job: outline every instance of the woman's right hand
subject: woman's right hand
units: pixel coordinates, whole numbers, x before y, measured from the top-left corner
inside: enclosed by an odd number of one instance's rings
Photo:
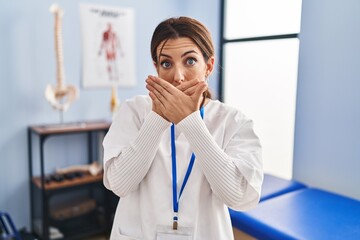
[[[154,98],[150,98],[152,99],[152,111],[156,113],[166,120],[169,121],[165,116],[161,110],[158,103],[153,102],[155,101],[159,101],[158,100]],[[147,82],[150,76],[146,79]],[[151,92],[149,88],[148,90],[150,91],[149,93]],[[148,84],[147,87],[148,89]]]

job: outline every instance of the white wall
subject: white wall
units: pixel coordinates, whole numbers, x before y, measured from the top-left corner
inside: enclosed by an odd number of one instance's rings
[[[294,178],[315,187],[319,187],[343,194],[360,200],[360,120],[360,13],[360,0],[319,0],[315,1],[303,0],[302,21],[300,40],[300,53],[295,136],[294,171]]]

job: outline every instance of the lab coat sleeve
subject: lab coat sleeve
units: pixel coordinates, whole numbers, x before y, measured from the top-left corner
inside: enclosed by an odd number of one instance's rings
[[[171,124],[153,111],[142,119],[131,105],[126,104],[121,107],[108,132],[103,141],[104,153],[104,184],[108,189],[113,191],[118,196],[123,197],[136,189],[148,171],[154,158],[156,152],[158,148],[161,137],[164,132]]]
[[[261,153],[261,146],[258,137],[254,134],[252,121],[247,119],[241,118],[241,120],[235,116],[232,122],[226,130],[226,134],[230,136],[224,147],[220,147],[208,130],[198,111],[187,117],[177,124],[177,127],[183,132],[190,143],[195,154],[197,163],[198,163],[211,187],[214,194],[224,202],[227,206],[236,210],[247,210],[256,206],[259,201],[263,176]]]

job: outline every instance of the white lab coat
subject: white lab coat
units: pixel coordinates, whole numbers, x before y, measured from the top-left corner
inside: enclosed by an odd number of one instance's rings
[[[238,210],[247,210],[256,206],[259,200],[263,177],[260,142],[253,130],[252,121],[246,118],[241,112],[218,101],[212,100],[204,107],[204,120],[200,116],[199,111],[193,113],[184,119],[175,126],[176,136],[177,170],[177,187],[179,191],[185,175],[192,151],[196,156],[195,163],[179,204],[178,225],[193,228],[193,240],[226,240],[233,239],[232,227],[228,211],[228,207]],[[152,106],[151,99],[147,96],[138,96],[121,104],[120,108],[103,142],[104,150],[104,185],[120,197],[114,220],[111,239],[135,239],[152,240],[156,239],[156,228],[160,225],[171,226],[173,217],[172,188],[172,171],[170,139],[170,123],[151,110]]]

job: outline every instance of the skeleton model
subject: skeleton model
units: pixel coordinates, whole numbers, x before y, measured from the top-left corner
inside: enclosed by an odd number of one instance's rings
[[[55,86],[50,84],[46,87],[45,92],[45,96],[47,100],[51,105],[55,109],[60,111],[60,113],[65,112],[70,106],[78,97],[78,91],[76,87],[72,85],[66,85],[64,78],[65,78],[63,62],[63,52],[62,29],[62,21],[63,11],[57,4],[53,4],[50,8],[50,12],[54,13],[55,21],[54,29],[55,37],[55,49],[57,69],[57,73],[56,75],[57,79],[57,83]]]

